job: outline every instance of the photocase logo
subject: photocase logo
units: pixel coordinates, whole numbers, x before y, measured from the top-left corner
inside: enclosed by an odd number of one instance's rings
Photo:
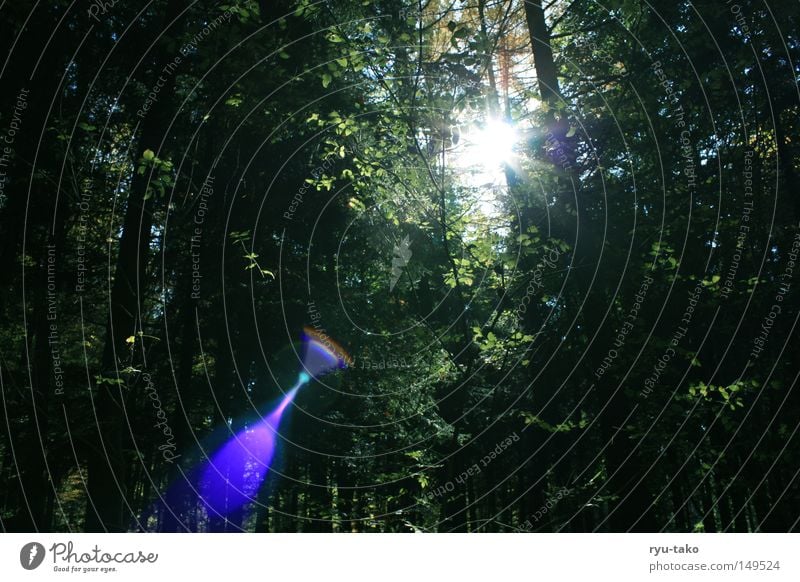
[[[42,544],[35,542],[30,542],[23,546],[20,553],[20,562],[23,568],[27,570],[33,570],[40,566],[44,559],[46,554],[44,546]]]
[[[407,235],[399,242],[401,243],[395,245],[393,250],[394,256],[392,260],[390,291],[392,291],[401,276],[403,268],[407,265],[412,255],[410,248],[410,243],[409,236]]]
[[[102,1],[104,0],[94,0],[94,1],[88,10],[88,15],[92,18],[99,22],[98,14],[102,14],[105,15],[110,9],[114,7],[118,0]]]

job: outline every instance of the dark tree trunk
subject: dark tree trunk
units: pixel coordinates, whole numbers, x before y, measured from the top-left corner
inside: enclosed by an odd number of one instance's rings
[[[141,316],[143,299],[149,288],[145,279],[152,225],[153,198],[146,195],[151,172],[135,173],[133,177],[128,198],[110,300],[109,315],[101,366],[101,375],[113,381],[97,386],[93,406],[96,411],[96,435],[88,464],[88,501],[86,511],[86,532],[120,532],[128,529],[124,510],[127,505],[126,476],[127,457],[131,444],[129,436],[125,434],[126,418],[126,391],[117,381],[120,377],[120,363],[128,350],[126,339],[142,330]],[[151,110],[145,117],[135,159],[137,165],[147,149],[159,154],[166,120],[171,118],[171,96],[174,92],[175,74],[169,74],[161,90],[160,106]],[[157,45],[149,86],[154,86],[166,65],[175,58],[167,51],[174,35],[165,34]],[[164,21],[164,28],[171,29],[185,6],[185,0],[169,0]]]

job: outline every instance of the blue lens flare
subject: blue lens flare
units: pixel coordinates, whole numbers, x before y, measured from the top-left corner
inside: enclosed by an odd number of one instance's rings
[[[298,376],[297,383],[285,395],[277,407],[266,416],[249,424],[234,435],[205,461],[198,474],[197,489],[203,504],[211,515],[226,516],[250,502],[255,501],[258,491],[264,482],[275,455],[278,432],[282,417],[301,387],[311,381],[339,368],[346,368],[351,359],[334,341],[307,330],[304,339],[302,370]]]
[[[253,500],[268,471],[275,453],[276,438],[282,415],[295,396],[300,387],[307,382],[301,376],[300,380],[285,396],[279,405],[270,414],[260,421],[243,429],[235,435],[209,459],[203,470],[198,484],[202,502],[210,512],[221,515],[226,515]]]
[[[306,343],[305,351],[303,359],[303,366],[310,376],[316,378],[340,367],[341,361],[332,350],[315,340]]]

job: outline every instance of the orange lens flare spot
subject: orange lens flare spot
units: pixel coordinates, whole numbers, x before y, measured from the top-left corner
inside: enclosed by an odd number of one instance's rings
[[[308,326],[304,326],[304,333],[307,339],[315,342],[318,346],[329,354],[334,358],[342,362],[347,366],[352,366],[354,361],[344,348],[326,334]]]

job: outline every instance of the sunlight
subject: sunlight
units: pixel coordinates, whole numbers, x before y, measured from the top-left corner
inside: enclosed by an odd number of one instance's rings
[[[452,164],[457,171],[462,185],[472,189],[479,209],[486,217],[495,218],[501,214],[497,196],[501,196],[507,189],[505,170],[506,164],[516,168],[516,147],[520,140],[519,134],[513,125],[501,119],[489,119],[482,125],[469,125],[461,135],[459,146],[455,149]]]
[[[519,137],[513,125],[505,121],[497,119],[490,119],[482,126],[467,131],[462,134],[462,142],[456,153],[454,164],[472,176],[468,183],[473,186],[486,183],[498,184],[505,181],[504,168],[505,164],[513,164],[515,157],[515,150]]]
[[[475,152],[483,164],[489,169],[511,162],[514,154],[514,150],[517,140],[517,134],[512,125],[502,120],[489,120],[485,127],[478,131],[473,139]]]

